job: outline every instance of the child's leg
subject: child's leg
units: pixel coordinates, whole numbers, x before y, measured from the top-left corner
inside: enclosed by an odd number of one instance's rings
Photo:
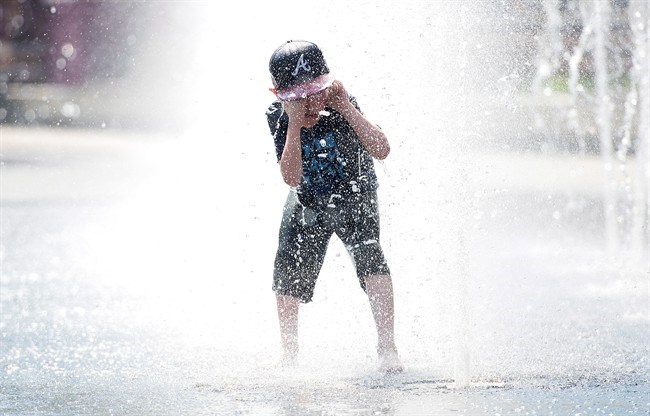
[[[284,364],[289,364],[295,360],[297,356],[299,348],[298,339],[298,328],[299,306],[300,302],[299,298],[285,295],[276,294],[277,308],[279,321],[281,340],[283,351],[283,356],[282,360]]]
[[[394,372],[399,372],[404,369],[398,357],[394,334],[394,304],[392,280],[389,275],[372,275],[365,278],[366,293],[367,293],[377,330],[378,338],[378,353],[380,361],[380,366],[383,371]]]
[[[295,192],[291,191],[287,199],[280,228],[278,248],[275,258],[272,289],[276,292],[276,299],[283,353],[283,361],[288,362],[294,361],[298,353],[298,311],[300,302],[311,302],[317,278],[322,265],[332,231],[322,226],[313,210],[309,211],[311,215],[305,215],[306,209],[299,203]]]

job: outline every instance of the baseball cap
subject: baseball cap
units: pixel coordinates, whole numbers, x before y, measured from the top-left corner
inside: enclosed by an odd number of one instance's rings
[[[329,70],[320,48],[312,42],[305,41],[291,40],[278,47],[270,58],[269,67],[277,97],[282,100],[288,101],[301,99],[323,90],[331,85],[334,79]]]

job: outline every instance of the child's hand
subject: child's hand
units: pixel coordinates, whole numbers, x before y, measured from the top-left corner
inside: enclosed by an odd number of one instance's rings
[[[350,105],[348,94],[343,85],[339,80],[335,80],[332,84],[328,89],[328,105],[332,108],[340,113],[344,113],[345,111]]]
[[[283,109],[287,114],[289,118],[289,123],[295,123],[298,127],[302,127],[306,124],[304,117],[306,112],[305,109],[305,102],[302,100],[293,100],[291,101],[282,101]]]

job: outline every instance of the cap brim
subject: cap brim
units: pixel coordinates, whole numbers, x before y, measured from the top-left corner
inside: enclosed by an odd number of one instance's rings
[[[333,75],[328,73],[298,85],[289,87],[276,92],[277,97],[281,100],[285,101],[289,101],[303,99],[309,96],[317,93],[329,87],[335,79]]]

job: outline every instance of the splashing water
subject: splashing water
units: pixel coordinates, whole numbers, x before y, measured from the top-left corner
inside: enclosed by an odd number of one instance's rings
[[[192,120],[178,137],[146,133],[0,128],[2,147],[1,183],[0,412],[8,414],[261,414],[483,414],[648,413],[647,256],[636,262],[614,263],[606,255],[604,165],[587,144],[576,154],[549,151],[530,136],[542,94],[546,111],[564,112],[566,96],[545,95],[547,76],[563,65],[564,53],[555,42],[539,54],[547,69],[535,68],[535,35],[555,40],[562,15],[554,8],[563,2],[547,2],[539,12],[552,14],[545,25],[535,13],[512,2],[445,2],[389,3],[295,3],[283,8],[282,18],[293,25],[278,24],[278,4],[233,5],[233,14],[224,14],[221,5],[184,1],[179,8],[198,12],[182,22],[195,22],[196,56],[187,57],[183,96],[174,96]],[[397,340],[407,372],[390,378],[376,372],[375,336],[370,311],[343,246],[332,241],[313,302],[301,311],[301,356],[296,368],[278,368],[279,338],[270,282],[280,214],[287,191],[280,177],[263,113],[269,103],[267,60],[276,43],[301,35],[321,43],[333,69],[363,108],[389,135],[393,150],[385,164],[390,176],[379,168],[383,242],[395,281]],[[631,173],[633,160],[648,160],[647,4],[631,1],[628,10],[634,33],[634,71],[625,128],[634,144],[624,159]],[[568,78],[574,106],[597,113],[596,90],[580,91],[580,64],[596,50],[595,34],[609,35],[593,18],[591,3],[580,3],[589,22]],[[647,164],[636,163],[633,221],[642,253],[647,250]],[[228,21],[254,21],[259,29],[235,41]],[[563,131],[567,117],[545,118],[549,131]],[[593,125],[575,118],[586,143]],[[163,80],[172,79],[160,63]]]

